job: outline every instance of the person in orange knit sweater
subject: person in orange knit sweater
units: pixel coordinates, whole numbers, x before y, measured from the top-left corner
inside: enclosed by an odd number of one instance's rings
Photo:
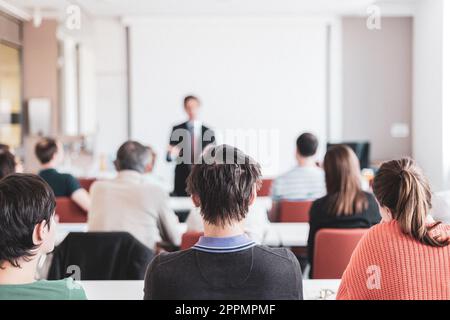
[[[450,226],[434,221],[429,214],[431,207],[431,194],[430,187],[425,177],[412,159],[406,158],[387,162],[382,165],[374,180],[373,189],[380,206],[381,215],[383,219],[381,223],[371,228],[358,244],[344,273],[337,295],[337,299],[346,300],[360,299],[367,300],[411,300],[450,299]]]

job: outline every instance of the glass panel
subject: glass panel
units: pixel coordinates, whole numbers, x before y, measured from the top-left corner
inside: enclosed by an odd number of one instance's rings
[[[19,147],[21,143],[21,133],[22,129],[21,124],[21,116],[22,112],[21,99],[21,81],[20,50],[0,43],[0,143],[8,144],[13,148]]]

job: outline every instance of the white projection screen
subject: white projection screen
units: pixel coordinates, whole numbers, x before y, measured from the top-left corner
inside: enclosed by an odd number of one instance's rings
[[[250,154],[260,162],[265,176],[274,176],[287,170],[295,163],[295,141],[300,132],[309,131],[317,134],[321,142],[321,155],[325,147],[326,124],[326,22],[319,20],[311,20],[276,18],[157,18],[129,21],[131,92],[131,118],[132,138],[153,146],[158,154],[156,171],[167,183],[172,184],[173,166],[164,161],[171,127],[185,120],[182,104],[183,97],[188,94],[198,95],[202,102],[201,117],[204,123],[216,130],[219,142],[233,144]]]

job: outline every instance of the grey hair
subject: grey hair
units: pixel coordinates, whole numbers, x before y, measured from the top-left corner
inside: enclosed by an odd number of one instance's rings
[[[152,155],[149,148],[136,141],[127,141],[121,145],[117,152],[116,159],[114,163],[118,171],[127,170],[132,170],[136,171],[140,173],[144,173],[146,166],[150,163],[152,159]]]

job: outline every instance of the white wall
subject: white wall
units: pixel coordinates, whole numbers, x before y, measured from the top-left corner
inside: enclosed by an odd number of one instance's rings
[[[326,141],[326,111],[325,107],[326,87],[326,21],[321,19],[288,19],[224,18],[218,19],[196,18],[161,18],[130,22],[132,101],[132,137],[154,146],[161,157],[157,167],[167,175],[173,170],[163,161],[171,126],[184,120],[182,97],[190,92],[199,95],[203,102],[202,118],[217,131],[227,134],[227,130],[252,129],[263,135],[274,133],[273,140],[261,138],[258,143],[268,148],[255,150],[257,146],[232,139],[224,141],[239,146],[261,161],[265,175],[275,175],[290,168],[294,164],[295,140],[299,133],[307,130],[316,133],[321,141]]]
[[[76,41],[71,37],[65,36],[61,41],[60,45],[63,51],[63,63],[59,79],[61,87],[60,93],[61,107],[61,130],[63,134],[70,135],[78,135],[78,130],[77,126],[78,118],[77,110],[78,106],[77,85],[77,64]]]
[[[93,26],[93,52],[95,59],[96,85],[97,134],[96,143],[96,151],[101,154],[105,154],[112,157],[115,153],[117,149],[127,138],[127,79],[126,56],[126,40],[125,27],[119,20],[113,19],[95,19]]]
[[[443,159],[444,167],[443,171],[444,179],[444,184],[443,188],[450,189],[450,4],[447,0],[443,5],[443,32],[442,36],[443,46],[443,51],[442,84],[443,92],[442,90],[442,95],[443,117],[442,115],[443,127]]]
[[[405,156],[411,156],[412,143],[410,134],[401,136],[396,133],[392,134],[391,129],[399,125],[406,127],[411,132],[412,104],[412,19],[408,17],[383,17],[381,21],[381,29],[367,29],[365,17],[343,17],[342,22],[342,39],[343,61],[342,69],[343,97],[343,141],[354,141],[367,140],[371,142],[371,160],[376,161],[382,161]]]
[[[443,102],[448,100],[448,85],[444,90],[443,85],[443,79],[447,79],[448,71],[449,52],[443,53],[444,46],[448,51],[449,32],[444,30],[444,25],[448,26],[449,13],[448,1],[438,0],[422,0],[417,3],[417,9],[414,21],[414,92],[413,125],[414,129],[413,144],[413,155],[422,167],[432,183],[434,190],[450,188],[448,173],[450,162],[448,156],[450,138],[447,133],[450,122],[448,111],[449,106]],[[446,69],[444,74],[444,66]]]

